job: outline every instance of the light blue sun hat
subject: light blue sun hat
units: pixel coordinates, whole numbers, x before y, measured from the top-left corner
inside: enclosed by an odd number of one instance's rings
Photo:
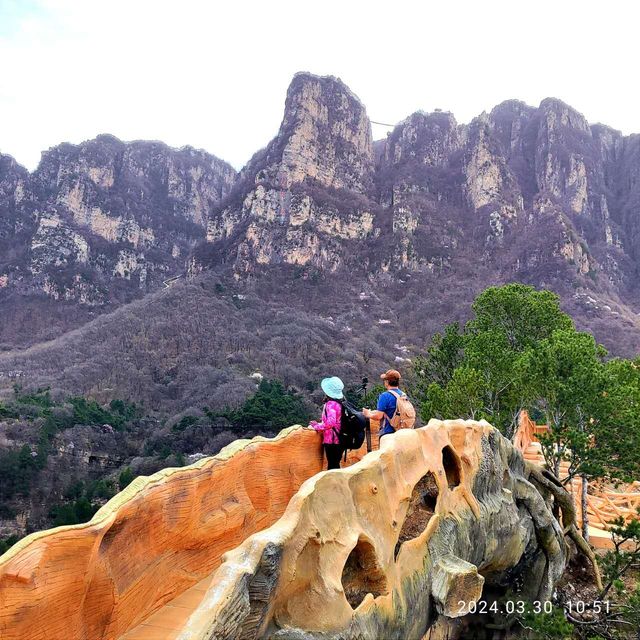
[[[334,376],[332,377],[327,377],[322,380],[320,385],[325,394],[329,397],[333,399],[339,400],[344,398],[343,394],[344,384],[342,380],[338,377]]]

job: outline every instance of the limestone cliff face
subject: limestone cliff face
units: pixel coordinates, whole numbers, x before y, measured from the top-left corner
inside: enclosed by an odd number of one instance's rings
[[[33,198],[29,188],[29,173],[10,156],[0,154],[0,289],[6,288],[10,282],[6,267],[7,263],[22,260],[29,240],[35,229],[35,220]]]
[[[207,240],[225,247],[224,240],[233,239],[230,249],[236,269],[241,273],[251,272],[262,265],[285,264],[314,267],[332,271],[344,265],[343,242],[376,237],[375,220],[376,204],[366,196],[372,191],[374,162],[370,122],[360,101],[340,80],[329,77],[319,77],[304,73],[295,76],[288,90],[284,116],[278,135],[264,150],[255,155],[243,172],[232,196],[213,211],[210,217]],[[220,260],[222,251],[213,251],[213,260]]]
[[[605,190],[604,202],[610,215],[612,231],[608,243],[621,247],[637,261],[640,255],[640,135],[623,136],[617,131],[601,125],[595,125],[592,129],[599,156],[602,160],[602,178]]]
[[[208,213],[211,207],[229,192],[237,174],[230,166],[207,153],[190,148],[172,149],[161,143],[142,142],[124,143],[112,136],[104,135],[79,145],[63,144],[44,153],[40,165],[32,175],[6,161],[0,169],[4,210],[21,213],[14,218],[30,223],[30,233],[25,233],[21,253],[1,266],[8,287],[26,293],[40,292],[56,299],[71,300],[90,305],[110,300],[114,289],[146,291],[164,278],[184,270],[184,265],[194,244],[204,237]],[[10,215],[2,217],[5,224]]]
[[[595,224],[595,228],[587,232],[588,239],[596,241],[603,240],[611,243],[612,238],[607,200],[604,190],[603,159],[599,154],[588,123],[584,116],[559,100],[547,99],[542,101],[538,113],[538,130],[535,159],[537,188],[542,194],[547,194],[569,214],[575,216],[579,228],[584,229],[584,225],[580,218],[586,218]]]
[[[510,277],[543,282],[568,280],[590,286],[603,273],[602,285],[623,289],[632,285],[628,258],[636,254],[623,243],[622,237],[636,238],[634,187],[637,181],[637,144],[614,131],[590,126],[583,115],[556,99],[545,99],[537,109],[514,100],[504,102],[466,125],[459,125],[450,112],[413,113],[373,148],[365,109],[341,81],[334,78],[298,74],[289,88],[280,134],[247,165],[231,196],[212,211],[208,227],[208,246],[197,250],[193,271],[221,262],[232,263],[238,278],[270,265],[287,264],[335,272],[343,268],[373,277],[402,272],[441,273],[451,271],[470,249],[479,253],[483,262]]]
[[[124,239],[135,246],[149,243],[153,238],[153,226],[160,226],[160,213],[173,216],[201,227],[205,227],[209,208],[228,193],[235,179],[235,171],[224,162],[205,152],[188,147],[178,150],[156,142],[123,143],[113,136],[103,135],[94,140],[78,145],[61,145],[43,153],[43,158],[33,177],[34,188],[68,210],[76,224],[90,228],[93,233],[110,241]],[[138,229],[127,228],[126,220],[134,220]],[[113,222],[105,222],[104,217],[112,218]]]
[[[373,156],[371,126],[364,107],[357,97],[340,81],[331,77],[319,77],[308,74],[298,74],[294,78],[288,90],[284,117],[279,134],[275,141],[276,148],[282,147],[281,159],[277,166],[276,179],[280,185],[287,187],[311,177],[321,186],[363,192],[370,186],[373,172]]]
[[[590,126],[584,116],[561,101],[548,98],[537,109],[514,100],[504,102],[466,125],[457,126],[451,114],[415,114],[399,125],[381,146],[378,179],[383,204],[394,209],[394,227],[411,233],[428,223],[431,243],[439,245],[441,257],[454,257],[457,245],[491,251],[499,247],[512,247],[497,259],[501,269],[523,277],[537,279],[540,265],[545,263],[579,278],[601,272],[617,287],[631,286],[632,278],[627,266],[629,255],[637,260],[638,176],[640,161],[638,136],[625,137],[615,130],[599,125]],[[457,220],[457,233],[443,233],[443,220]],[[419,263],[424,251],[414,241],[410,246]],[[427,207],[424,199],[430,195],[434,201]]]
[[[387,243],[392,249],[382,267],[389,270],[406,269],[411,270],[438,271],[446,267],[462,238],[460,212],[465,203],[462,193],[461,158],[465,127],[458,125],[452,114],[441,112],[428,113],[416,112],[398,125],[382,144],[376,177],[379,196],[383,205],[390,210],[392,219],[392,234]]]
[[[6,243],[10,238],[23,229],[29,227],[29,219],[18,215],[29,198],[28,187],[29,176],[27,171],[22,167],[10,156],[0,154],[0,204],[3,214],[0,218],[0,241]]]
[[[487,225],[487,243],[493,239],[502,241],[507,227],[515,222],[518,216],[522,214],[524,205],[522,194],[516,179],[509,167],[505,155],[500,152],[489,115],[484,114],[474,120],[467,129],[464,161],[465,191],[467,199],[475,214],[481,216],[481,220]]]
[[[158,286],[162,280],[187,271],[192,274],[211,267],[229,270],[241,282],[276,266],[305,278],[344,271],[353,282],[391,281],[395,278],[456,276],[474,262],[487,274],[472,285],[479,289],[490,282],[518,279],[538,285],[586,289],[604,297],[619,297],[623,303],[636,300],[636,274],[640,261],[640,136],[627,136],[602,125],[590,125],[581,113],[553,97],[534,107],[510,99],[467,124],[459,124],[450,112],[414,113],[401,122],[383,140],[372,143],[370,123],[364,105],[338,78],[296,74],[287,93],[283,118],[278,134],[239,174],[217,158],[189,148],[175,151],[159,143],[124,143],[106,135],[78,146],[64,144],[45,153],[39,169],[30,176],[7,157],[0,161],[0,289],[95,305],[128,298]]]
[[[389,167],[414,162],[418,164],[437,167],[442,167],[449,163],[450,156],[461,147],[461,131],[452,113],[436,112],[432,113],[416,112],[398,125],[388,137],[382,148],[381,166]]]

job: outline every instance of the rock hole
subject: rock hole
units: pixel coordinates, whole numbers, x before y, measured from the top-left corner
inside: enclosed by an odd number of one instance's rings
[[[347,559],[342,575],[342,584],[346,598],[352,608],[356,609],[364,599],[367,594],[371,593],[375,597],[389,593],[386,577],[378,562],[374,546],[364,538],[360,538]]]
[[[401,545],[405,542],[413,539],[417,537],[425,530],[430,519],[434,514],[439,493],[435,477],[432,472],[427,472],[418,482],[414,487],[411,495],[406,517],[403,523],[395,549],[394,555],[394,559],[397,558]]]
[[[448,445],[442,449],[442,460],[449,488],[452,489],[459,485],[461,480],[461,468],[460,461],[457,455],[451,447]]]

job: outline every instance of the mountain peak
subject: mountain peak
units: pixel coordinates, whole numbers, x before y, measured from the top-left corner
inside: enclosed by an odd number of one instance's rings
[[[583,114],[560,99],[552,97],[548,97],[541,101],[539,109],[545,118],[548,125],[552,127],[560,125],[590,133],[590,128],[587,120]]]
[[[384,165],[396,165],[411,159],[416,159],[422,164],[435,166],[443,164],[445,158],[460,145],[456,119],[451,112],[436,111],[429,113],[422,111],[417,111],[410,115],[397,125],[388,137],[385,144]]]
[[[354,93],[340,80],[331,76],[316,76],[309,73],[297,73],[288,89],[284,115],[278,136],[270,146],[276,149],[275,159],[279,161],[278,182],[289,186],[309,177],[328,187],[365,191],[370,181],[373,168],[373,153],[371,127],[364,106]]]
[[[288,89],[288,94],[297,91],[302,86],[309,84],[321,84],[326,91],[338,92],[347,94],[355,101],[362,105],[362,101],[359,98],[345,82],[341,78],[331,75],[322,76],[305,71],[301,71],[294,74]]]
[[[490,112],[491,118],[495,120],[502,117],[530,116],[537,110],[533,107],[520,100],[514,99],[508,99],[495,106]]]

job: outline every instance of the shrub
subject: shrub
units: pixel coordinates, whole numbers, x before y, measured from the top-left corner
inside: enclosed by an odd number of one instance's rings
[[[15,418],[19,417],[19,413],[14,406],[8,405],[0,401],[0,419]]]
[[[98,505],[92,504],[86,496],[83,496],[73,502],[59,505],[55,505],[50,509],[49,516],[53,521],[53,526],[69,525],[83,523],[89,521],[93,515],[98,509]]]
[[[125,488],[133,481],[135,477],[130,467],[127,467],[120,473],[118,483],[120,491],[121,491]]]
[[[12,535],[8,537],[0,540],[0,555],[4,554],[4,553],[21,539],[20,536]]]
[[[222,413],[235,426],[252,429],[277,430],[296,424],[303,424],[309,421],[310,413],[302,398],[294,390],[286,390],[279,381],[263,379],[260,383],[257,392],[251,397],[237,410],[228,410]],[[210,417],[216,417],[213,413],[209,412]]]

